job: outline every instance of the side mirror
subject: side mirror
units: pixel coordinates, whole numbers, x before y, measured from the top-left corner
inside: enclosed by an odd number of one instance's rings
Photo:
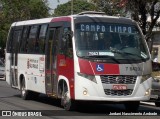
[[[63,34],[63,39],[62,39],[64,42],[69,41],[67,40],[73,37],[73,32],[72,31],[68,31]]]
[[[63,39],[63,49],[64,47],[63,51],[64,49],[64,54],[67,55],[67,50],[69,46],[69,44],[71,41],[73,36],[73,32],[72,31],[68,31],[64,33],[63,36],[62,41]]]

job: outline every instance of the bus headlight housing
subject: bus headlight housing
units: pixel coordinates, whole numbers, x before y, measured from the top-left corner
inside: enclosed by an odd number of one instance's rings
[[[143,75],[141,79],[141,83],[142,83],[151,77],[151,74],[147,74],[149,75]]]
[[[89,79],[89,80],[94,82],[97,83],[96,79],[94,75],[90,75],[78,72],[77,73],[78,75],[87,79]]]

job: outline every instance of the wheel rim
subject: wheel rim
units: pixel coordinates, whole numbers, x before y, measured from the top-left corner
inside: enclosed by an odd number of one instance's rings
[[[25,94],[25,88],[22,88],[22,96],[26,95]]]
[[[69,95],[69,94],[68,90],[67,93],[66,91],[62,97],[62,104],[66,110],[69,110],[71,103]]]
[[[22,96],[25,96],[26,90],[25,91],[25,86],[24,82],[23,82],[21,90],[22,94]]]

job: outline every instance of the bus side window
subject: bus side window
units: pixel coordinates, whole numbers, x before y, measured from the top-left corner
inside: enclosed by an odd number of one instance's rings
[[[18,50],[19,46],[19,44],[21,37],[22,30],[21,29],[17,29],[11,28],[10,34],[9,35],[9,39],[7,45],[7,52],[11,52],[9,53],[14,52],[12,53],[18,52],[19,48]]]
[[[20,53],[26,53],[27,51],[26,52],[26,47],[28,35],[29,31],[28,33],[29,29],[29,27],[27,26],[25,26],[23,30],[22,37],[20,43]]]
[[[12,45],[13,39],[12,41],[14,30],[14,28],[12,27],[9,33],[9,35],[7,43],[7,49],[6,49],[9,54],[12,50]]]
[[[38,30],[39,25],[38,27],[38,25],[34,25],[32,26],[31,27],[29,35],[29,39],[28,37],[27,42],[29,44],[26,44],[28,48],[27,49],[27,53],[35,53],[35,47]]]
[[[48,26],[48,24],[43,24],[45,25],[41,25],[40,29],[39,36],[36,43],[38,44],[35,44],[39,46],[37,47],[36,45],[35,48],[38,53],[44,53],[45,51],[45,46],[46,34]]]
[[[55,55],[59,52],[58,49],[59,44],[60,34],[61,28],[60,27],[56,29],[55,32],[55,36],[53,36],[53,52]]]

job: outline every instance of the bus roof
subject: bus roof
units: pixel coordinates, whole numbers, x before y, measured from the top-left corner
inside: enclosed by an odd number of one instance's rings
[[[20,21],[12,23],[11,27],[12,25],[12,27],[15,26],[28,25],[37,24],[48,23],[52,22],[65,21],[71,21],[71,16],[63,16],[59,17],[55,17],[47,18],[38,19],[30,20]]]
[[[102,14],[85,14],[79,15],[80,14],[76,15],[73,15],[74,18],[77,19],[79,20],[77,21],[84,22],[90,19],[90,20],[94,21],[96,21],[96,19],[99,21],[105,22],[116,23],[133,24],[137,23],[133,20],[129,18],[117,16],[110,16]],[[96,18],[93,20],[92,19],[92,18]]]
[[[31,20],[21,21],[12,23],[11,27],[12,26],[17,26],[26,25],[35,24],[46,23],[50,22],[53,18],[42,18],[44,19],[39,19]]]
[[[84,23],[85,19],[96,18],[103,19],[107,19],[108,22],[108,20],[111,21],[119,22],[123,21],[124,23],[128,22],[126,23],[132,23],[134,22],[135,24],[135,21],[128,18],[123,17],[111,16],[106,15],[102,14],[78,14],[74,15],[66,16],[56,17],[46,18],[38,19],[30,20],[20,21],[12,23],[11,27],[16,26],[26,25],[39,24],[52,22],[65,21],[71,21],[72,18],[77,19],[81,19]]]

